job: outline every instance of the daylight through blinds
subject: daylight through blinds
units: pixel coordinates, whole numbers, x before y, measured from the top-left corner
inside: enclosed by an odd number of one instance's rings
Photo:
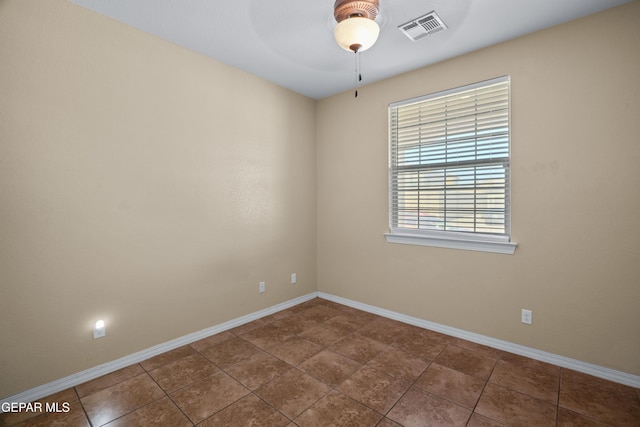
[[[390,105],[391,169],[391,229],[407,229],[477,233],[506,236],[509,232],[509,80],[505,77],[417,99]]]

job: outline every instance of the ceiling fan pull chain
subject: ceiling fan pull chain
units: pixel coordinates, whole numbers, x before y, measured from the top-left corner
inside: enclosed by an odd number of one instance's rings
[[[358,87],[358,73],[359,75],[358,63],[357,58],[358,60],[358,55],[357,51],[358,50],[354,51],[354,67],[356,83],[355,86],[356,86],[355,93],[355,98],[359,97],[358,96],[357,85]]]
[[[359,84],[362,80],[362,76],[360,70],[360,54],[359,50],[355,50],[355,70],[356,86],[355,95],[356,99],[358,96],[358,92],[357,88]]]

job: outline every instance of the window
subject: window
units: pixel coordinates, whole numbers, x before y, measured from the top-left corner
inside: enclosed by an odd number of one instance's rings
[[[517,244],[510,242],[510,217],[509,200],[510,164],[509,78],[503,77],[418,98],[391,104],[389,108],[390,153],[390,232],[386,235],[389,242],[414,244],[505,253],[513,253]]]

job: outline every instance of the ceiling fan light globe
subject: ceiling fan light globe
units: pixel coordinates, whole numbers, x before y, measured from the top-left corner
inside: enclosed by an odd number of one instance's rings
[[[377,23],[370,19],[362,17],[353,17],[344,20],[338,23],[334,30],[334,34],[337,44],[344,49],[348,51],[363,51],[369,49],[377,40],[379,33],[379,27]],[[356,45],[357,49],[353,50]]]

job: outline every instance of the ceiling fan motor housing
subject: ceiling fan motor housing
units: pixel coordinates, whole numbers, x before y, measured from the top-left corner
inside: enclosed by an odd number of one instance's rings
[[[378,15],[379,9],[379,0],[336,0],[334,4],[334,17],[338,23],[346,19],[354,17],[360,17],[367,18],[374,21]]]

